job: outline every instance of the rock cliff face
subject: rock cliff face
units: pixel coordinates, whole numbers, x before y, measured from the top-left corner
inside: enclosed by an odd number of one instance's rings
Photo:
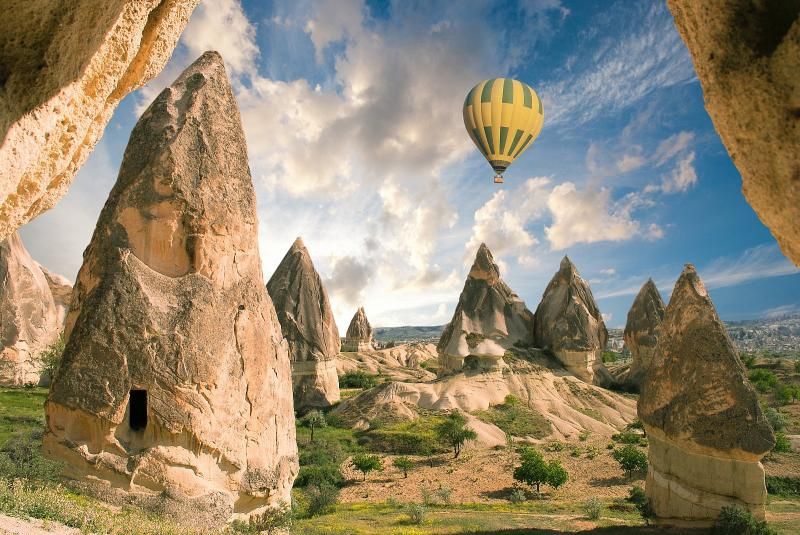
[[[298,467],[288,352],[271,300],[265,291],[258,248],[256,203],[240,116],[220,55],[208,51],[156,98],[133,129],[115,185],[99,219],[78,276],[67,321],[67,343],[62,362],[46,403],[45,455],[64,462],[66,475],[98,487],[103,496],[117,494],[144,499],[161,494],[189,503],[193,521],[247,517],[288,499]]]
[[[464,367],[486,369],[493,369],[503,365],[503,357],[507,349],[514,345],[529,346],[533,344],[533,316],[522,301],[500,277],[498,266],[494,263],[492,255],[486,244],[481,244],[462,291],[453,317],[444,330],[437,346],[442,366],[445,371],[458,371]]]
[[[624,334],[625,345],[631,351],[632,359],[627,383],[637,388],[641,386],[644,375],[652,360],[658,338],[658,329],[664,317],[665,307],[659,291],[651,278],[647,280],[637,295],[628,313]]]
[[[589,285],[580,275],[568,257],[563,258],[559,270],[550,281],[535,314],[534,335],[537,345],[552,352],[567,369],[582,380],[606,387],[613,379],[602,363],[602,352],[606,346],[608,335],[600,312],[595,302]]]
[[[63,329],[66,319],[66,315],[69,309],[72,291],[72,284],[66,278],[61,275],[53,273],[39,265],[46,279],[52,295],[57,311],[59,324]]]
[[[675,286],[662,323],[656,350],[644,380],[638,404],[638,413],[645,426],[649,442],[649,469],[646,484],[646,491],[657,515],[665,523],[711,524],[723,506],[737,503],[746,507],[763,519],[766,494],[763,468],[759,460],[775,445],[771,428],[762,414],[756,394],[746,377],[746,371],[719,318],[703,284],[692,265],[687,265]]]
[[[372,343],[372,328],[367,318],[363,307],[360,307],[352,319],[347,330],[345,338],[342,344],[342,351],[353,352],[374,350]]]
[[[76,174],[103,133],[106,124],[121,99],[156,76],[166,63],[193,9],[200,0],[10,0],[3,3],[3,15],[0,19],[0,191],[0,239],[7,237],[23,224],[52,207],[66,192]]]
[[[703,91],[706,108],[723,142],[742,177],[744,195],[761,219],[770,229],[784,252],[796,264],[800,266],[800,189],[796,186],[800,178],[800,97],[800,5],[796,2],[755,2],[751,0],[667,0],[677,27],[691,54]]]
[[[0,243],[0,385],[13,386],[40,383],[41,365],[38,355],[60,335],[63,323],[46,278],[39,265],[30,256],[18,234],[14,233]]]
[[[295,410],[302,410],[314,407],[326,407],[340,400],[340,396],[336,366],[336,357],[339,352],[340,342],[339,333],[326,291],[302,239],[298,237],[289,250],[268,282],[267,289],[274,302],[283,333],[288,341],[292,367],[292,376]]]

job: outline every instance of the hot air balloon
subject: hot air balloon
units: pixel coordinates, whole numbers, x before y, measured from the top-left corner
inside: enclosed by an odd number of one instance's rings
[[[473,141],[497,174],[494,178],[495,183],[503,183],[502,174],[515,159],[530,146],[541,130],[544,119],[543,108],[541,100],[534,90],[525,83],[509,78],[496,78],[480,82],[469,91],[463,106],[463,115],[465,127]]]

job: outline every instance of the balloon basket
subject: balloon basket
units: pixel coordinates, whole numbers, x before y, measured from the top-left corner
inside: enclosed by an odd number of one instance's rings
[[[494,183],[496,184],[500,184],[504,183],[504,180],[502,176],[500,175],[496,175],[494,178]]]

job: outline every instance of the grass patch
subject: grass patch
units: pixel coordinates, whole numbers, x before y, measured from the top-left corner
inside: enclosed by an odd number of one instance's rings
[[[800,498],[800,477],[790,477],[766,476],[766,486],[769,494],[778,496],[784,498]]]
[[[0,448],[15,434],[22,434],[43,429],[44,423],[43,406],[47,396],[47,389],[38,387],[34,388],[0,388]]]
[[[473,412],[476,417],[485,422],[494,424],[506,433],[514,436],[523,437],[527,436],[539,439],[552,434],[552,425],[541,414],[526,405],[516,397],[508,395],[503,404],[493,406],[486,410]]]
[[[438,439],[435,430],[436,426],[445,420],[441,416],[429,415],[424,415],[414,420],[389,423],[371,427],[368,431],[361,433],[359,437],[359,443],[371,451],[393,454],[410,455],[424,455],[449,451]]]

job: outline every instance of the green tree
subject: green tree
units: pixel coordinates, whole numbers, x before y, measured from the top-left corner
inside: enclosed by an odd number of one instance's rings
[[[454,452],[454,458],[458,458],[465,442],[471,440],[475,440],[477,436],[476,432],[467,426],[466,419],[461,413],[454,411],[448,415],[444,421],[437,425],[435,430],[438,438],[452,447]]]
[[[361,453],[353,456],[351,463],[355,469],[363,473],[363,480],[366,481],[367,474],[372,471],[382,471],[383,468],[380,456]]]
[[[42,371],[42,375],[48,378],[52,382],[60,365],[65,346],[65,341],[62,333],[57,339],[40,353],[38,357],[39,364]]]
[[[627,501],[634,504],[634,505],[648,526],[650,519],[655,518],[655,512],[652,507],[651,503],[644,490],[639,486],[634,486],[630,489]]]
[[[513,474],[514,479],[536,488],[536,492],[540,494],[540,485],[547,484],[554,488],[558,488],[566,482],[568,478],[568,474],[558,461],[545,462],[544,458],[540,452],[531,448],[524,448],[521,453],[521,465],[515,468]]]
[[[404,475],[404,479],[408,477],[408,471],[412,469],[414,465],[412,461],[408,457],[402,456],[394,459],[393,463],[394,467],[395,467],[402,471]]]
[[[788,423],[786,416],[774,408],[770,407],[764,410],[764,414],[769,423],[774,431],[776,432],[784,430]]]
[[[323,413],[318,410],[313,410],[304,415],[300,420],[301,424],[310,429],[310,442],[314,443],[314,432],[316,428],[322,428],[327,427],[327,422]]]
[[[612,452],[612,457],[619,463],[621,468],[628,473],[628,477],[631,478],[634,471],[647,471],[648,462],[646,453],[635,446],[631,445],[627,445],[623,447],[616,449]]]
[[[791,452],[791,443],[787,436],[784,432],[775,432],[775,445],[772,451],[778,453],[787,453]]]

